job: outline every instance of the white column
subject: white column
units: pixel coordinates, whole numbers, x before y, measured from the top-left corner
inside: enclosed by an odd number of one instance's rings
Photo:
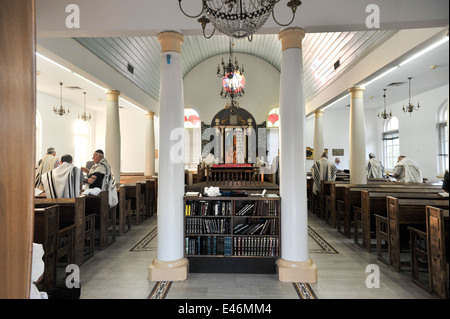
[[[158,228],[157,255],[149,267],[149,281],[177,281],[187,279],[188,261],[184,256],[184,234],[183,229],[184,207],[183,201],[184,193],[184,113],[183,87],[181,57],[181,45],[183,41],[183,35],[177,32],[167,31],[158,35],[162,50],[161,59],[159,114],[159,159],[157,224]]]
[[[365,138],[365,119],[364,114],[363,93],[365,88],[356,86],[349,89],[351,95],[350,114],[350,126],[349,130],[350,136],[349,140],[350,160],[350,184],[367,184],[367,178],[365,168],[366,159]]]
[[[105,157],[111,167],[116,183],[120,183],[120,170],[121,148],[120,120],[119,115],[119,105],[118,100],[120,92],[116,90],[110,90],[106,92],[107,98],[106,126],[105,147]]]
[[[155,172],[155,141],[154,122],[154,118],[155,112],[149,112],[145,114],[146,118],[145,146],[145,169],[144,176],[153,176]]]
[[[319,161],[324,150],[323,128],[323,115],[324,111],[322,110],[315,110],[314,112],[315,116],[314,137],[314,157],[314,162]]]
[[[282,46],[282,58],[280,84],[280,101],[279,105],[280,127],[280,166],[281,226],[281,258],[277,260],[279,280],[287,282],[317,282],[317,270],[316,266],[309,257],[308,244],[307,198],[306,185],[305,122],[306,124],[303,77],[302,41],[305,34],[304,30],[299,28],[289,28],[280,32],[279,36]]]

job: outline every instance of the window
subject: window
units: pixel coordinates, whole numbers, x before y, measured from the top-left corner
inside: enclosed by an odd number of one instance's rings
[[[74,160],[73,164],[78,167],[85,166],[86,162],[90,160],[90,129],[86,121],[80,120],[76,120],[74,127],[74,145],[75,149],[74,154]]]
[[[267,130],[267,150],[268,152],[267,157],[267,161],[269,165],[278,154],[279,146],[279,108],[275,107],[269,111],[267,118],[266,124]]]
[[[393,117],[385,124],[384,131],[382,137],[383,141],[384,157],[384,166],[388,169],[393,169],[397,161],[400,154],[399,141],[399,123],[397,117]]]
[[[185,108],[184,112],[185,118],[184,126],[185,128],[185,169],[192,169],[197,168],[197,164],[200,162],[201,152],[201,121],[198,112],[191,108]]]
[[[437,156],[438,164],[438,174],[444,174],[445,170],[449,169],[449,161],[448,163],[449,155],[449,151],[448,128],[447,123],[448,117],[448,111],[446,103],[441,106],[439,113],[437,126],[438,142],[438,152]]]

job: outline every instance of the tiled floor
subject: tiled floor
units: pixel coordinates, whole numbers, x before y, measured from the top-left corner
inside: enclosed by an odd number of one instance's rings
[[[398,273],[391,270],[376,258],[375,253],[367,253],[354,244],[352,240],[345,238],[314,215],[309,216],[309,226],[339,253],[326,251],[309,236],[310,257],[318,267],[318,282],[309,285],[317,299],[435,299],[411,281],[409,272]],[[95,251],[95,256],[83,264],[80,268],[82,299],[147,299],[151,294],[156,282],[147,281],[148,267],[156,255],[157,237],[153,239],[148,251],[130,251],[137,243],[157,225],[156,215],[137,226],[133,226],[131,231],[122,236],[116,238],[116,242],[103,251]],[[164,299],[299,299],[300,295],[294,284],[279,282],[277,275],[237,274],[189,274],[186,281],[169,283]],[[365,270],[368,265],[374,265],[380,270],[379,288],[368,288],[365,281],[372,272]]]

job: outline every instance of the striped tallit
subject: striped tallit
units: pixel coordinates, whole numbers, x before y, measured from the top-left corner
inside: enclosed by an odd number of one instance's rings
[[[80,188],[81,170],[77,167],[72,164],[67,163],[63,163],[62,165],[51,171],[42,175],[42,182],[44,186],[45,193],[47,198],[74,198],[80,196]]]
[[[315,162],[311,168],[312,175],[313,179],[313,193],[316,194],[321,188],[321,180],[328,181],[335,181],[336,177],[337,170],[335,165],[331,163],[325,158],[321,158],[321,159]]]

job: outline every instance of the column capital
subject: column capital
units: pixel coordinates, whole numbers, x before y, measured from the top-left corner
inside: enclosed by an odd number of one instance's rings
[[[160,33],[159,32],[158,39],[161,44],[161,52],[171,51],[175,51],[176,52],[181,53],[181,44],[182,44],[184,40],[184,36],[180,33],[175,31],[165,31]]]
[[[351,95],[351,98],[361,98],[363,97],[363,93],[365,90],[366,89],[362,86],[355,86],[348,89]]]
[[[120,96],[120,91],[114,90],[108,90],[106,93],[107,97],[107,101],[110,102],[117,102],[118,100],[119,94]]]
[[[314,109],[315,118],[322,118],[323,116],[324,110],[320,109],[316,109],[315,111]]]
[[[145,113],[147,119],[153,120],[154,118],[155,112],[149,112]]]
[[[280,41],[281,41],[282,47],[282,51],[283,51],[289,48],[302,48],[302,42],[305,35],[305,30],[301,28],[288,28],[281,31],[278,36]]]

